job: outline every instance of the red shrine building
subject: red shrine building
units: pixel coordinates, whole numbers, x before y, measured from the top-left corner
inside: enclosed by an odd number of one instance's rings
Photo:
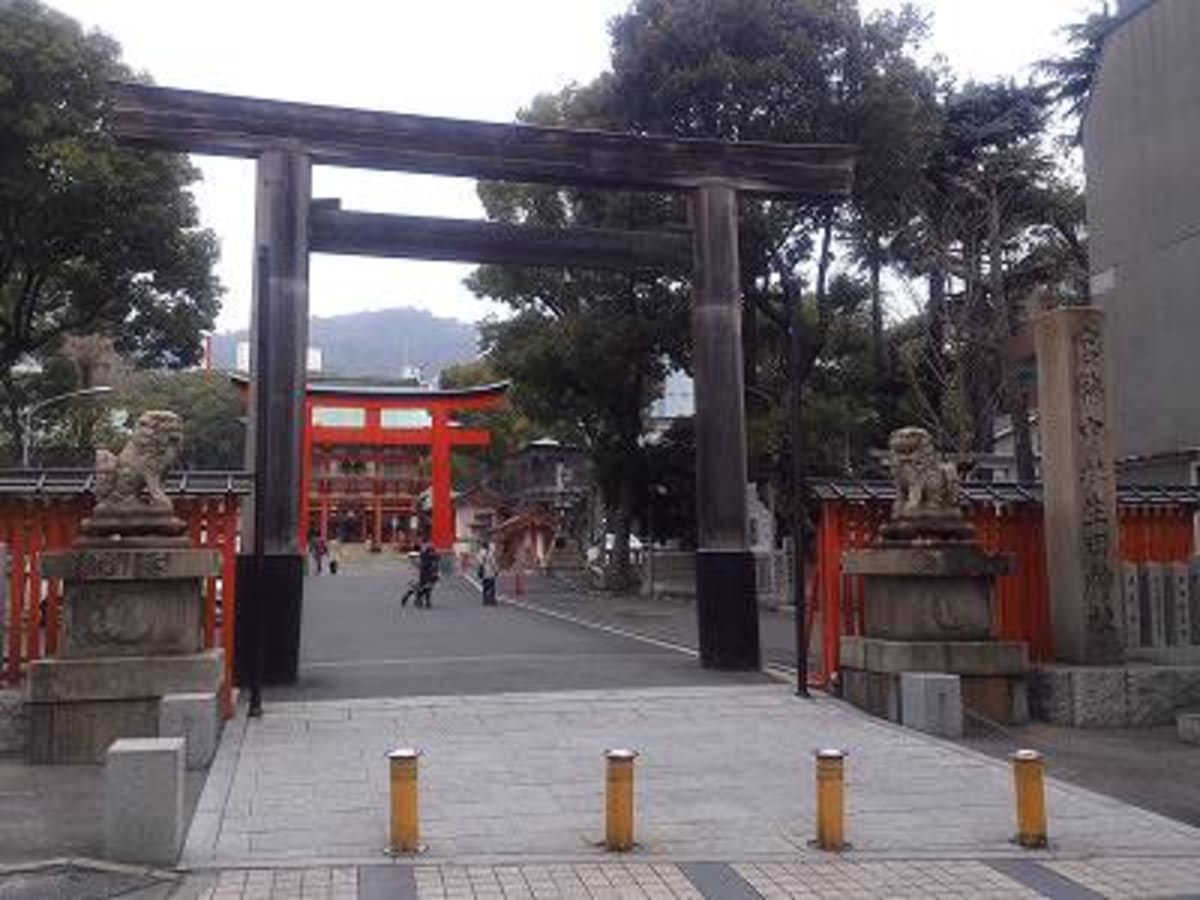
[[[419,517],[420,497],[427,490],[430,494],[429,536],[439,552],[452,550],[456,537],[451,474],[451,454],[455,448],[488,446],[492,437],[488,430],[461,426],[454,417],[461,412],[494,409],[506,402],[507,382],[460,389],[444,389],[371,381],[313,379],[307,382],[302,480],[301,547],[311,535],[378,546],[414,547],[422,538]],[[233,376],[241,388],[246,388],[246,376]]]

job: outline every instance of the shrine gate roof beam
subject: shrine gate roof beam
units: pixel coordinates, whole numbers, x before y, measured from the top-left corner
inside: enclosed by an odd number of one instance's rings
[[[642,270],[686,275],[692,271],[693,238],[690,230],[660,231],[637,231],[585,228],[557,228],[455,219],[344,211],[333,206],[330,200],[313,201],[310,213],[310,247],[314,252],[381,257],[425,259],[506,265],[577,267],[595,269]]]
[[[309,156],[314,164],[379,169],[508,181],[683,192],[716,181],[745,193],[783,197],[833,197],[849,195],[855,154],[853,147],[837,144],[780,144],[687,139],[587,130],[492,123],[296,103],[121,82],[114,85],[113,129],[121,141],[205,154],[258,158],[265,150],[289,144]]]

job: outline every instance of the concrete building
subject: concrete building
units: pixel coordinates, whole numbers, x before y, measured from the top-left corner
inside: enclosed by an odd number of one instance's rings
[[[1200,176],[1200,3],[1195,0],[1122,0],[1105,45],[1083,126],[1093,302],[1105,310],[1115,407],[1117,456],[1123,479],[1132,482],[1195,483],[1200,444],[1200,408],[1195,389],[1200,373]]]

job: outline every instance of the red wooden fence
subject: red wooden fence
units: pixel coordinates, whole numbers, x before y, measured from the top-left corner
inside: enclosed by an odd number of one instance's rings
[[[1003,639],[1027,641],[1032,660],[1053,659],[1053,641],[1050,615],[1041,503],[1030,502],[1009,504],[971,503],[969,514],[986,551],[1013,556],[1013,572],[997,580],[996,630]],[[884,497],[863,500],[823,499],[816,543],[817,563],[813,592],[821,619],[822,649],[820,674],[813,681],[825,685],[838,669],[839,636],[863,634],[863,599],[861,577],[845,575],[840,564],[845,551],[864,548],[875,539],[880,524],[889,516],[890,502]],[[1119,508],[1119,554],[1124,562],[1162,562],[1185,561],[1193,556],[1193,506],[1186,503],[1122,504]]]
[[[75,537],[82,519],[91,513],[92,499],[89,494],[76,493],[38,496],[0,495],[0,541],[7,545],[10,562],[4,664],[0,669],[0,683],[15,684],[22,679],[30,661],[57,653],[60,631],[62,587],[60,579],[41,577],[40,560],[42,552],[68,549]],[[235,565],[238,535],[239,495],[232,491],[222,494],[181,495],[175,498],[176,514],[188,523],[188,532],[194,547],[219,550],[222,559],[221,574],[204,580],[203,640],[205,648],[223,647],[225,667],[222,707],[228,711],[232,682],[234,643]]]

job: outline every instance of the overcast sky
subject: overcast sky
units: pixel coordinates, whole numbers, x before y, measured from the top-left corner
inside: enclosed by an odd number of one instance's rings
[[[608,63],[607,21],[628,5],[627,0],[344,0],[333,3],[296,0],[48,0],[49,4],[119,40],[128,64],[147,71],[162,85],[318,103],[492,121],[507,121],[536,94],[596,76]],[[1057,30],[1096,4],[1080,0],[924,0],[934,17],[931,45],[964,79],[1024,74],[1032,61],[1054,53],[1062,42]],[[426,308],[438,315],[476,321],[492,310],[460,285],[469,265],[313,255],[311,266],[311,309],[313,316],[401,306]],[[248,326],[253,212],[253,164],[247,161],[196,157],[205,180],[195,188],[203,223],[218,232],[223,250],[218,272],[227,292],[218,325],[222,331]],[[344,208],[472,218],[482,216],[472,181],[318,168],[314,176],[314,196],[342,198]],[[862,0],[866,11],[894,6],[893,0]]]

